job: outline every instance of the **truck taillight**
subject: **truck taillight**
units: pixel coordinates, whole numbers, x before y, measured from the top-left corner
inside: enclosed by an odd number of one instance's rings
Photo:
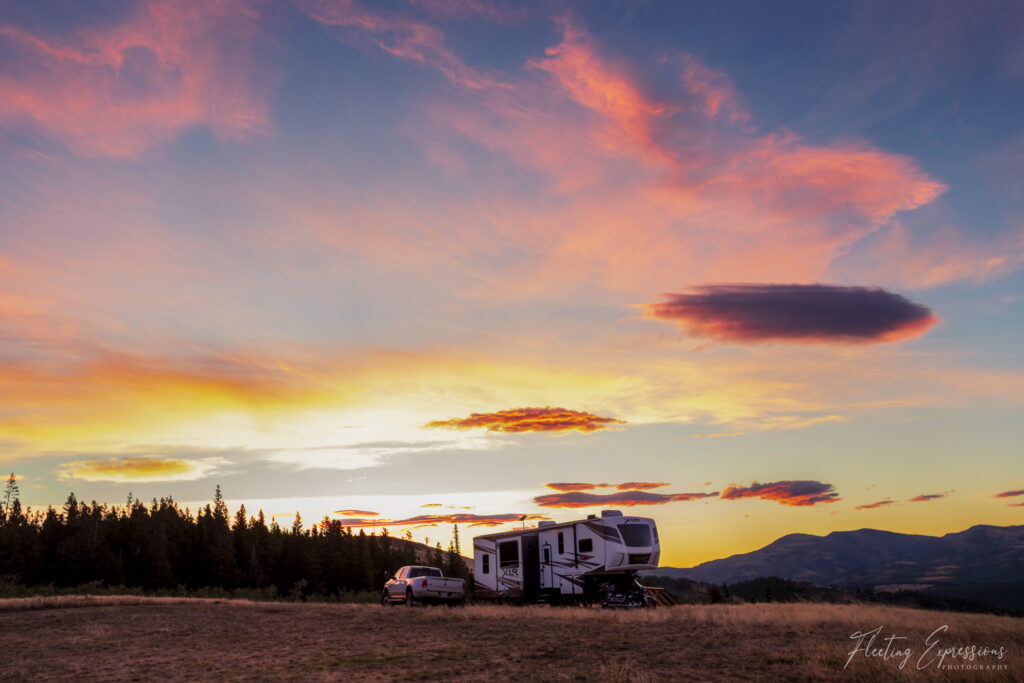
[[[421,584],[421,588],[426,588],[427,586],[427,579],[423,578]]]

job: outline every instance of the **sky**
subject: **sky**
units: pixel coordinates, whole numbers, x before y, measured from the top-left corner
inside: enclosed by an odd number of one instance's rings
[[[19,478],[23,504],[60,506],[69,495],[112,504],[170,496],[195,511],[221,486],[227,502],[290,524],[297,510],[307,526],[328,515],[361,528],[446,542],[456,521],[464,538],[546,519],[565,521],[612,508],[655,518],[661,531],[663,566],[685,566],[761,547],[783,535],[866,528],[941,535],[977,524],[1024,524],[1024,48],[1024,11],[1014,3],[490,2],[483,0],[5,1],[0,16],[0,466]]]

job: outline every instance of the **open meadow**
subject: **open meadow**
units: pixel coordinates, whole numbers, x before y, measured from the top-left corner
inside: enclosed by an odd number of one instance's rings
[[[582,680],[619,681],[728,679],[763,680],[1024,680],[1024,620],[1007,617],[857,605],[797,604],[692,605],[636,611],[571,608],[479,606],[418,608],[166,598],[63,596],[0,600],[0,680],[296,679],[331,680]],[[885,650],[885,639],[895,634],[894,648],[913,650],[908,657],[865,656],[861,651],[844,667],[857,642],[850,635],[883,627],[873,646]],[[972,645],[1006,649],[1001,659],[992,654],[970,660],[948,653],[939,667],[941,648]],[[997,668],[963,669],[965,665]]]

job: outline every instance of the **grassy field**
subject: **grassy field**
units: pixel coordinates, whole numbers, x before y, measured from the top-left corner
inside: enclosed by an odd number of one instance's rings
[[[737,679],[756,680],[1024,680],[1024,620],[988,615],[925,611],[876,606],[812,604],[695,605],[628,612],[578,608],[471,606],[467,608],[421,608],[130,597],[60,597],[0,600],[0,680],[297,679],[332,680],[572,680],[617,681]],[[1006,649],[1003,658],[979,657],[972,662],[946,655],[945,665],[993,665],[1006,668],[985,670],[939,669],[937,647],[926,653],[928,635],[944,625],[949,627],[935,636],[941,647],[972,645]],[[856,642],[851,633],[884,627],[874,645],[882,649],[889,635],[906,636],[896,647],[913,650],[902,670],[898,666],[905,657],[857,656],[844,668]]]

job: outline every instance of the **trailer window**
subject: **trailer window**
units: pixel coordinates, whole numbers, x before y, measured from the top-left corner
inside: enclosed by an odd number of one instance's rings
[[[584,553],[588,553],[593,551],[593,540],[588,538],[584,539],[580,539],[578,544],[579,546],[579,552]]]
[[[518,542],[513,540],[499,543],[499,562],[501,567],[517,566],[519,563],[519,546]]]
[[[490,570],[489,563],[490,565],[489,558],[490,557],[487,553],[482,556],[482,574],[488,574]]]
[[[630,547],[647,547],[652,545],[652,539],[650,526],[643,524],[619,524],[619,530],[626,545]]]
[[[563,532],[559,531],[557,536],[558,550],[558,555],[564,555],[564,537]]]

